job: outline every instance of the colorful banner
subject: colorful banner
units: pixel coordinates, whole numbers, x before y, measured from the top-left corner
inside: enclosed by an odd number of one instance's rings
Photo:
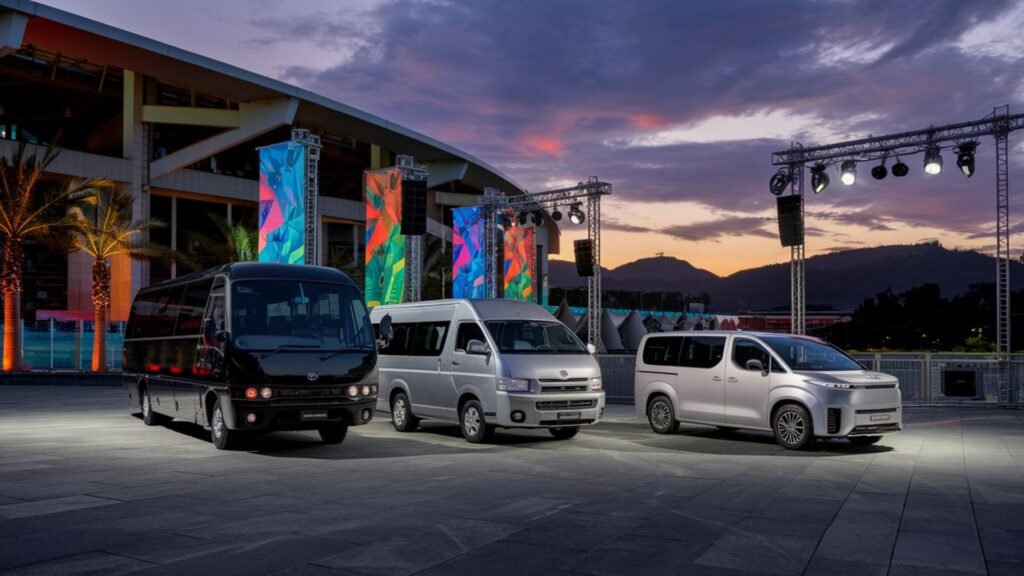
[[[534,301],[534,264],[535,253],[533,228],[520,228],[514,225],[505,227],[504,238],[504,298],[527,301]]]
[[[305,226],[304,199],[307,180],[305,150],[302,144],[295,142],[283,142],[259,148],[259,231],[258,235],[259,261],[300,264],[304,263],[305,253]]]
[[[364,185],[366,206],[365,300],[369,307],[385,304],[402,303],[405,293],[405,266],[406,238],[401,233],[401,173],[398,168],[364,172]]]
[[[453,220],[453,245],[452,294],[453,298],[486,298],[484,246],[484,228],[483,209],[479,207],[465,207],[452,210]]]

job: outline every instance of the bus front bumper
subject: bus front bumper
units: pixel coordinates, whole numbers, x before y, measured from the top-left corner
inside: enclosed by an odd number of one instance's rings
[[[343,399],[333,400],[319,399],[315,402],[283,402],[271,400],[246,400],[232,399],[232,414],[225,413],[228,429],[237,430],[268,431],[279,430],[311,430],[343,422],[351,426],[364,425],[372,420],[377,397],[365,397],[357,399]]]

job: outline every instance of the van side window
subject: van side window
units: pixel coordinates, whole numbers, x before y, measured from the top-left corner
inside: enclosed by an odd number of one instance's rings
[[[726,338],[713,336],[693,336],[686,337],[679,363],[681,367],[710,368],[719,364],[723,356]]]
[[[455,346],[455,351],[465,352],[470,340],[477,340],[486,343],[486,339],[482,329],[476,322],[464,322],[459,325],[457,335]]]
[[[679,357],[684,338],[680,336],[666,336],[662,337],[649,337],[643,352],[643,363],[650,365],[673,366],[679,365]]]
[[[382,351],[383,354],[392,355],[409,355],[410,349],[410,336],[416,324],[406,323],[392,323],[393,338],[387,348]]]
[[[421,322],[416,324],[415,330],[413,334],[413,341],[410,354],[414,356],[439,356],[443,349],[449,326],[449,322]]]
[[[753,359],[759,360],[764,367],[768,368],[770,360],[770,354],[765,348],[755,341],[737,338],[734,342],[732,361],[734,365],[744,370],[748,370],[746,366],[747,361]],[[778,368],[773,366],[773,371],[779,371]]]

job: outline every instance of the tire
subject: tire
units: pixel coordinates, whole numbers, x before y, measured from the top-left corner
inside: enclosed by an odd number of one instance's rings
[[[486,423],[483,410],[479,402],[474,399],[466,401],[463,406],[460,415],[460,425],[464,438],[471,443],[482,443],[492,439],[494,432],[494,426]]]
[[[213,444],[217,449],[224,450],[231,450],[235,448],[238,443],[242,432],[230,430],[226,425],[224,414],[219,397],[214,405],[210,419],[211,439]]]
[[[872,445],[880,441],[882,437],[880,436],[855,436],[851,437],[848,437],[848,439],[853,445],[860,446],[865,446]]]
[[[403,392],[398,392],[393,398],[391,402],[391,420],[395,429],[400,432],[409,432],[415,430],[418,425],[418,419],[412,413],[409,401],[407,395]]]
[[[580,426],[571,426],[567,427],[563,427],[549,428],[548,431],[554,439],[561,440],[567,440],[576,436],[580,430]]]
[[[342,422],[326,425],[318,429],[320,436],[324,444],[341,444],[344,440],[347,434],[348,426],[347,422],[342,421]]]
[[[152,407],[152,401],[147,387],[142,387],[140,393],[140,407],[144,424],[148,426],[155,426],[163,424],[166,420],[163,416],[156,413]]]
[[[798,450],[808,447],[814,443],[813,425],[809,413],[803,406],[796,404],[785,404],[776,410],[772,418],[772,429],[777,443],[785,449]]]
[[[648,403],[647,412],[648,421],[652,430],[659,434],[672,434],[678,431],[679,423],[674,414],[674,409],[670,400],[665,396],[657,396]]]

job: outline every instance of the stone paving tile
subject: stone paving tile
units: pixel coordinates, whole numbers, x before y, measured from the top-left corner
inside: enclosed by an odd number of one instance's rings
[[[633,518],[620,518],[569,511],[549,517],[545,522],[528,527],[505,538],[507,540],[544,546],[582,551],[589,551],[615,538],[646,524],[644,520]]]
[[[152,564],[131,558],[100,552],[88,552],[86,553],[51,560],[16,569],[1,574],[15,576],[53,576],[76,575],[117,576],[136,572],[152,566]]]
[[[537,575],[561,572],[575,565],[584,552],[524,543],[516,541],[502,540],[476,549],[451,560],[416,574],[424,576],[478,576],[483,573],[492,576],[507,576]]]
[[[12,519],[51,514],[72,510],[117,504],[121,501],[107,498],[101,498],[84,495],[17,503],[0,506],[0,518]]]
[[[887,576],[889,566],[880,564],[870,564],[866,563],[827,559],[818,557],[813,557],[802,576]]]
[[[898,520],[886,522],[875,514],[864,512],[841,512],[829,527],[815,551],[816,558],[871,564],[889,565],[898,532]]]
[[[806,567],[819,541],[819,537],[790,535],[783,530],[769,530],[770,522],[755,526],[743,525],[732,529],[715,542],[711,547],[696,559],[695,563],[710,566],[748,570],[768,574],[800,575]]]
[[[1020,524],[1017,530],[991,529],[981,529],[980,537],[986,560],[993,562],[1020,563],[1024,567],[1024,524]]]
[[[1024,573],[1024,563],[1011,563],[1005,562],[991,561],[987,563],[989,576],[1019,576]]]
[[[586,574],[598,576],[620,576],[626,574],[649,574],[653,575],[674,574],[689,574],[692,559],[696,558],[706,548],[706,544],[628,535],[623,535],[595,549],[578,559],[569,569],[574,573]]]
[[[910,567],[928,570],[949,570],[977,574],[986,574],[987,572],[981,546],[975,533],[949,536],[945,534],[906,532],[901,531],[898,535],[892,561],[893,567]]]

